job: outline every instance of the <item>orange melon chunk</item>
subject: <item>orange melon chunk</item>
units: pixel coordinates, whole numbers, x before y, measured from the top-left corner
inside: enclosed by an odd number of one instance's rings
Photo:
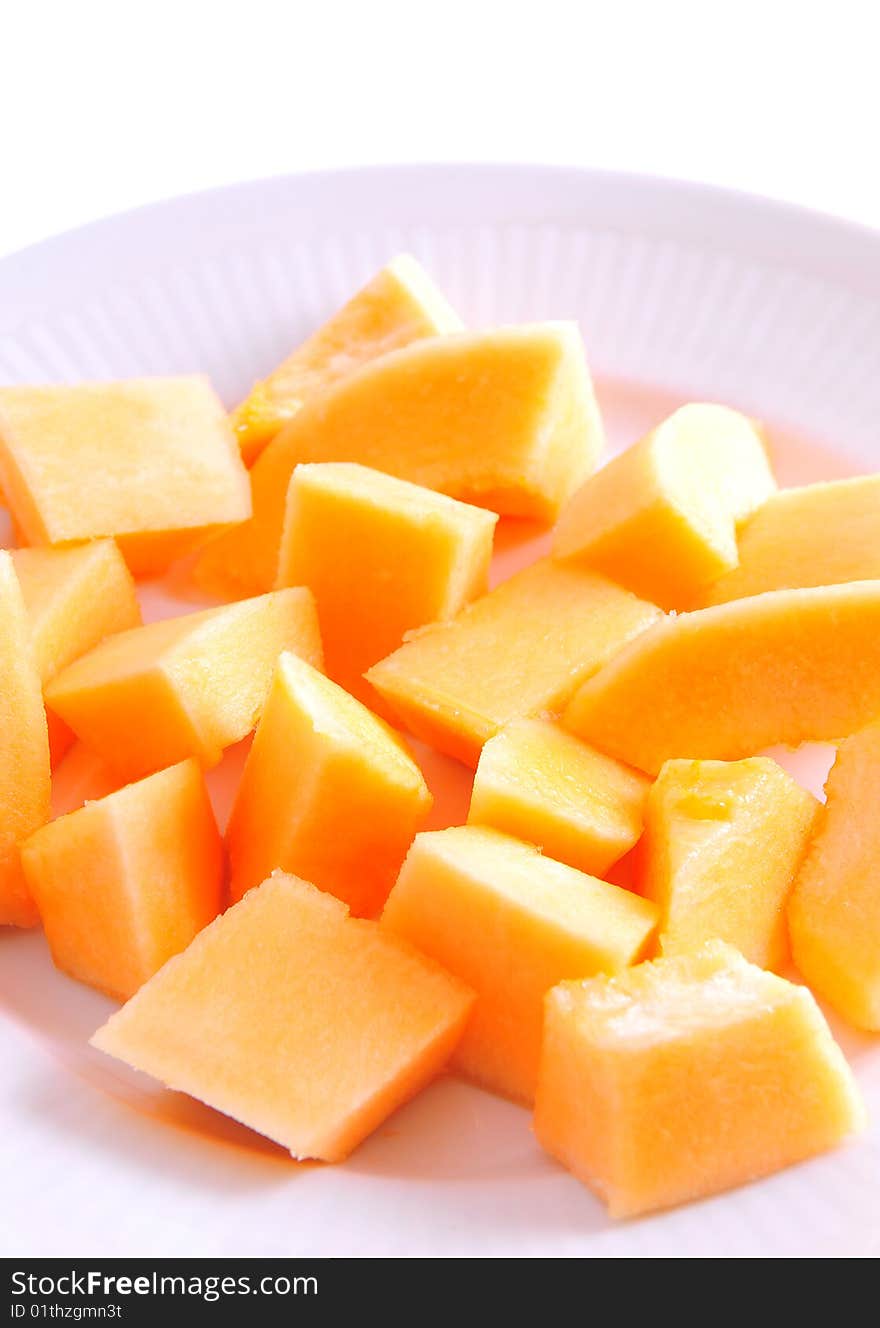
[[[500,513],[552,520],[563,502],[593,468],[603,443],[602,427],[578,332],[573,324],[544,324],[474,333],[466,332],[416,342],[364,365],[306,404],[266,448],[251,471],[253,519],[218,537],[201,554],[198,573],[203,582],[253,592],[270,588],[276,579],[287,489],[294,467],[304,462],[342,461],[357,462]]]
[[[339,1161],[441,1070],[460,1035],[473,997],[459,982],[376,923],[350,918],[342,902],[289,875],[277,873],[199,933],[188,949],[168,962],[91,1040],[95,1046],[273,1139],[296,1157]]]
[[[864,1110],[850,1070],[809,991],[747,963],[731,946],[712,941],[695,954],[660,959],[613,976],[560,984],[548,994],[534,1123],[538,1141],[602,1199],[613,1217],[625,1218],[713,1194],[769,1174],[832,1147],[864,1124]]]
[[[298,465],[289,486],[277,585],[307,585],[316,597],[327,674],[370,706],[379,702],[374,690],[361,678],[365,670],[398,647],[409,630],[452,617],[470,601],[486,593],[496,515],[354,463]]]
[[[580,683],[594,673],[627,642],[662,617],[659,610],[594,573],[546,559],[529,566],[465,609],[453,620],[426,628],[367,672],[367,678],[413,734],[453,757],[475,765],[483,744],[513,718],[561,710]]]
[[[748,960],[764,968],[780,969],[789,956],[785,906],[807,845],[818,805],[815,799],[770,758],[755,758],[734,762],[674,760],[665,763],[648,796],[644,837],[640,846],[642,894],[654,900],[661,909],[660,942],[664,955],[696,950],[706,940],[721,939],[736,947]]]
[[[537,849],[493,830],[470,826],[418,834],[382,915],[382,925],[407,939],[473,988],[478,996],[453,1064],[488,1089],[526,1104],[533,1098],[539,1057],[544,993],[563,978],[616,971],[642,956],[657,923],[656,907],[638,896],[542,856]]]
[[[206,768],[218,763],[224,749],[245,737],[257,723],[280,651],[296,651],[317,665],[321,663],[320,637],[313,597],[308,589],[296,588],[153,623],[111,636],[63,670],[47,687],[47,702],[76,733],[124,777],[135,779],[193,755]]]
[[[563,718],[567,728],[608,753],[651,774],[672,757],[736,759],[775,744],[797,745],[805,741],[834,741],[859,729],[880,714],[880,580],[825,587],[778,591],[666,619],[633,642],[575,694]]]
[[[878,861],[880,857],[880,830],[876,814],[878,782],[880,778],[880,726],[875,724],[846,740],[840,748],[826,784],[826,803],[818,811],[815,836],[808,850],[789,902],[788,916],[794,961],[810,986],[856,1026],[873,1031],[880,1031],[880,890],[878,886]]]
[[[107,636],[140,624],[141,615],[131,574],[114,540],[96,540],[87,544],[53,548],[23,548],[11,552],[30,622],[32,643],[41,680],[44,687],[60,670]],[[51,760],[54,768],[74,741],[73,732],[51,710],[47,715]]]
[[[47,731],[39,674],[34,658],[27,612],[10,554],[0,549],[0,924],[34,926],[39,918],[21,869],[20,843],[48,819],[50,808],[50,770]]]
[[[554,542],[554,556],[575,558],[611,577],[641,596],[669,609],[689,608],[705,587],[737,564],[736,523],[750,515],[776,488],[760,435],[749,419],[723,406],[697,403],[677,409],[665,422],[590,478],[570,501],[558,522]]]
[[[857,580],[880,579],[880,475],[871,475],[781,491],[769,498],[744,525],[739,534],[739,565],[715,582],[704,596],[703,604],[716,604],[777,589],[837,584]]]
[[[120,1000],[126,1000],[172,956],[186,947],[196,934],[216,916],[223,904],[223,847],[198,763],[190,759],[64,815],[34,833],[21,848],[25,878],[39,909],[54,961],[60,970]]]
[[[641,774],[590,748],[554,724],[538,719],[513,720],[483,746],[473,785],[467,823],[490,827],[538,845],[546,854],[584,872],[599,876],[633,847],[642,833],[643,811],[650,782]]]
[[[231,415],[245,463],[251,465],[267,443],[309,398],[366,362],[418,339],[460,330],[463,324],[416,260],[404,254],[391,261],[339,311],[281,363],[267,378],[256,384],[249,395]]]
[[[231,898],[238,899],[277,866],[295,873],[344,900],[356,914],[373,915],[380,910],[419,824],[431,807],[432,798],[420,771],[395,733],[341,688],[297,657],[287,653],[281,656],[245,768],[226,834],[231,866]]]
[[[251,514],[248,479],[222,405],[205,378],[194,376],[79,385],[0,388],[0,483],[14,518],[28,544],[43,545],[115,535],[134,572],[157,572],[218,526],[243,520]]]

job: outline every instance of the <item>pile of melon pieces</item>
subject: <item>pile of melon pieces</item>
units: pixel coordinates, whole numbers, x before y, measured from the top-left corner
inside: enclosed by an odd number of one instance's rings
[[[0,388],[0,484],[19,547],[0,557],[0,921],[44,928],[57,967],[125,1003],[94,1036],[94,1045],[274,1139],[298,1158],[337,1162],[446,1067],[533,1110],[536,1139],[623,1217],[663,1208],[756,1178],[833,1146],[864,1121],[858,1088],[809,988],[861,1030],[880,1030],[880,725],[880,475],[777,491],[760,428],[723,405],[688,404],[602,468],[603,428],[577,329],[566,322],[467,331],[418,264],[394,260],[228,415],[203,377]],[[423,744],[475,770],[467,824],[426,831],[433,796],[414,755]],[[51,774],[76,739],[114,772],[108,794],[50,821]],[[175,583],[210,590],[214,606],[143,625],[133,577],[162,577],[173,566]],[[839,744],[823,805],[761,750],[810,740]],[[547,555],[488,589],[498,516],[510,539],[525,518],[553,529]],[[220,833],[203,774],[253,732],[225,835]]]

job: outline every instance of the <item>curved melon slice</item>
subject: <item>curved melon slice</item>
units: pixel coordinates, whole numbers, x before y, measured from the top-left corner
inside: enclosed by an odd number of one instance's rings
[[[564,716],[565,727],[618,759],[655,775],[665,761],[674,757],[736,759],[775,744],[797,745],[805,741],[836,741],[880,716],[880,580],[827,587],[778,591],[666,619],[638,637],[578,691]]]
[[[695,403],[685,406],[587,480],[562,513],[555,533],[554,556],[575,558],[667,609],[690,607],[705,587],[737,563],[736,523],[750,515],[776,488],[760,434],[748,418],[724,406]]]
[[[880,578],[880,475],[871,475],[781,491],[768,499],[742,528],[739,535],[739,566],[714,582],[702,601],[708,606],[777,589],[816,586]]]
[[[360,291],[262,381],[257,383],[231,417],[246,465],[251,465],[269,441],[296,413],[307,399],[370,360],[422,338],[462,330],[462,322],[415,258],[401,254],[374,276]]]
[[[482,332],[466,332],[418,342],[362,366],[306,405],[266,448],[251,471],[253,518],[217,537],[201,554],[198,573],[202,583],[251,591],[267,590],[275,583],[288,486],[294,467],[302,462],[345,461],[363,464],[499,513],[553,520],[560,506],[593,468],[603,443],[603,430],[576,325],[550,323]]]

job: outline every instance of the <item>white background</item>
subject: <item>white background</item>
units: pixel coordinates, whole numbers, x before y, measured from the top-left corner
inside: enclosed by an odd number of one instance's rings
[[[386,0],[241,0],[129,2],[10,0],[0,8],[0,254],[102,215],[178,193],[243,179],[307,169],[398,161],[503,160],[612,167],[700,179],[781,197],[880,226],[878,11],[874,0],[740,0],[736,3],[684,0],[585,0],[390,2]]]

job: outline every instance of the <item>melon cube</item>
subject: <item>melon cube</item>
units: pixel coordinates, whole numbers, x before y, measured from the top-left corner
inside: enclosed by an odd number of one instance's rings
[[[15,521],[28,544],[54,544],[105,536],[116,536],[133,572],[157,572],[216,527],[244,520],[251,513],[247,475],[223,407],[205,378],[194,376],[73,385],[0,388],[0,483]]]
[[[541,719],[512,720],[483,746],[476,772],[467,823],[490,827],[535,844],[546,854],[584,872],[600,876],[632,848],[642,834],[643,810],[650,782],[644,776],[585,745],[557,725]]]
[[[34,833],[21,848],[25,878],[39,909],[54,962],[60,970],[120,1000],[126,1000],[172,956],[185,948],[197,933],[215,917],[222,906],[224,867],[222,844],[200,768],[194,760],[188,760],[65,814]]]
[[[856,1026],[872,1031],[880,1030],[880,828],[876,815],[877,791],[880,786],[880,725],[874,724],[842,743],[825,785],[826,803],[818,809],[815,834],[800,870],[789,902],[788,917],[794,961],[810,986]]]
[[[91,1040],[95,1046],[271,1138],[297,1157],[340,1162],[371,1132],[441,1071],[460,1035],[473,999],[466,987],[375,922],[349,918],[345,904],[305,883],[278,872],[200,932],[186,951],[169,961]]]
[[[586,482],[563,511],[553,540],[556,557],[576,558],[667,609],[690,608],[707,586],[737,563],[736,523],[748,517],[776,488],[760,435],[749,419],[720,405],[693,403],[676,411],[650,434],[618,456]]]
[[[406,938],[472,987],[478,998],[454,1058],[454,1065],[489,1090],[528,1104],[533,1099],[539,1057],[544,994],[562,978],[617,971],[642,957],[656,927],[657,907],[632,893],[542,856],[538,849],[492,830],[470,826],[418,834],[384,909],[381,925]]]
[[[817,800],[770,758],[753,758],[735,762],[670,760],[663,767],[648,796],[641,851],[640,892],[657,903],[661,911],[660,942],[664,955],[696,949],[705,941],[719,939],[730,943],[752,962],[764,968],[780,969],[789,957],[786,904],[811,833],[817,808]]]
[[[306,462],[357,462],[500,513],[552,521],[562,503],[593,469],[604,440],[601,422],[576,325],[560,323],[471,332],[421,340],[361,366],[307,403],[264,450],[251,471],[253,518],[216,538],[201,554],[198,574],[203,583],[254,593],[275,584],[288,483],[296,465]]]
[[[293,588],[223,606],[152,623],[111,636],[62,671],[47,687],[47,703],[77,734],[123,776],[133,780],[193,755],[205,768],[217,764],[224,749],[245,737],[258,722],[279,654],[290,649],[321,665],[320,637],[313,597],[306,588]]]
[[[50,771],[48,739],[39,672],[35,663],[27,612],[10,553],[0,549],[0,925],[34,926],[39,918],[21,868],[20,843],[48,819],[50,808]]]
[[[694,954],[659,959],[613,976],[559,984],[547,996],[543,1047],[533,1123],[539,1142],[603,1200],[614,1218],[630,1217],[702,1197],[754,1180],[828,1149],[864,1124],[864,1110],[851,1072],[809,991],[751,965],[723,942],[711,942]]]
[[[245,462],[250,466],[269,441],[309,398],[368,361],[419,339],[460,330],[463,324],[420,265],[406,254],[393,259],[332,317],[255,387],[231,416]]]
[[[231,813],[227,836],[230,859],[232,899],[238,899],[278,867],[301,876],[345,901],[355,914],[370,916],[379,912],[420,823],[430,810],[432,798],[420,770],[394,732],[353,697],[302,660],[286,652],[280,658]]]
[[[593,572],[543,559],[524,569],[464,609],[453,620],[424,629],[367,672],[367,678],[412,734],[445,753],[474,766],[484,743],[513,718],[560,711],[581,682],[593,674],[622,647],[662,616],[659,610]]]
[[[307,585],[315,595],[327,674],[369,705],[376,705],[379,697],[362,676],[365,670],[400,646],[407,632],[435,621],[449,619],[473,599],[487,593],[495,514],[356,464],[328,463],[297,466],[290,481],[278,574],[278,586]]]

